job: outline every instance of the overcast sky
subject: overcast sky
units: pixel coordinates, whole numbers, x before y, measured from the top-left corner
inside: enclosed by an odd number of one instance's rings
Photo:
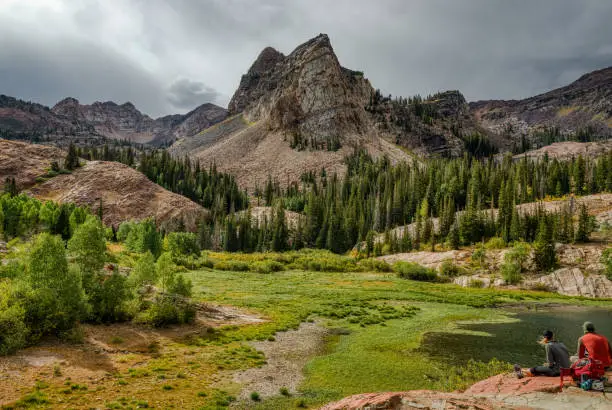
[[[77,97],[82,103],[111,100],[120,103],[131,101],[142,111],[152,116],[188,111],[199,104],[211,102],[226,106],[240,79],[263,48],[270,45],[287,54],[299,44],[320,33],[328,33],[341,63],[348,68],[363,71],[375,87],[394,95],[428,94],[447,89],[460,89],[468,100],[499,98],[522,98],[569,83],[588,71],[612,65],[612,0],[352,0],[0,0],[0,93],[50,105],[67,96]]]

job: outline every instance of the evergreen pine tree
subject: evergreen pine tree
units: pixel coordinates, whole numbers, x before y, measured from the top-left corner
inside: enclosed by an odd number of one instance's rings
[[[75,145],[71,142],[69,146],[67,155],[65,161],[65,168],[68,170],[73,170],[79,167],[79,160],[76,149]]]
[[[589,242],[589,236],[591,232],[591,225],[590,218],[588,214],[588,210],[585,204],[580,204],[580,210],[578,218],[578,226],[575,235],[575,242]]]

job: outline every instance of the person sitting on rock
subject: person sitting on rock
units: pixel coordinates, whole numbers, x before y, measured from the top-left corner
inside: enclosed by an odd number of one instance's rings
[[[524,370],[518,365],[513,366],[518,379],[526,376],[536,376],[540,375],[554,377],[560,375],[560,368],[570,368],[570,357],[567,347],[562,343],[555,340],[552,331],[546,329],[540,342],[545,347],[546,358],[547,362],[543,365]]]
[[[583,326],[584,335],[578,339],[578,358],[583,359],[588,355],[589,359],[601,361],[602,365],[607,369],[612,365],[612,348],[608,340],[605,336],[596,333],[594,323],[586,321]]]

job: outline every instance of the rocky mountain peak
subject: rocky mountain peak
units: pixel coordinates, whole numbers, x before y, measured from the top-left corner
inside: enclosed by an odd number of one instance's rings
[[[271,47],[266,47],[259,55],[253,64],[247,72],[252,75],[260,73],[264,73],[274,68],[275,65],[281,62],[285,59],[284,55],[275,49]]]
[[[78,105],[80,104],[79,100],[73,97],[67,97],[56,103],[56,104],[53,108],[53,109],[65,106],[73,106]]]
[[[341,67],[331,45],[329,37],[323,33],[299,46],[286,57],[272,48],[264,49],[248,72],[242,77],[240,85],[230,102],[229,109],[231,114],[242,113],[251,121],[266,120],[271,128],[307,139],[336,137],[340,138],[357,134],[363,134],[366,128],[365,103],[372,92],[372,88],[362,74]]]

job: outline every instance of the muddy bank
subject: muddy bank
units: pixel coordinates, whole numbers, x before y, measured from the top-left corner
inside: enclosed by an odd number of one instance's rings
[[[247,400],[252,392],[257,392],[263,398],[280,395],[280,388],[287,388],[290,394],[295,394],[299,385],[303,379],[303,369],[307,362],[315,356],[323,353],[325,349],[326,339],[330,334],[330,330],[315,323],[302,323],[297,330],[277,333],[274,341],[262,341],[249,343],[257,350],[265,354],[267,364],[260,368],[251,368],[234,375],[233,381],[243,386],[239,399]]]

